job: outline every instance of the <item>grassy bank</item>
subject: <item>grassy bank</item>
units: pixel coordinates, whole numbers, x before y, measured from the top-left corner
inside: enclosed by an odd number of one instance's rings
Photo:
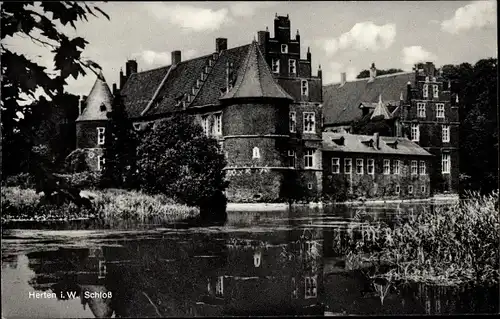
[[[498,215],[498,191],[488,196],[481,196],[477,194],[469,194],[468,198],[453,206],[447,207],[438,207],[432,211],[428,210],[417,214],[411,215],[402,223],[391,227],[385,224],[370,225],[361,229],[361,237],[351,247],[347,257],[347,266],[351,269],[357,269],[367,265],[375,266],[374,277],[382,277],[390,281],[420,282],[444,285],[455,285],[463,283],[473,283],[490,285],[498,283],[499,269],[500,225]]]
[[[78,207],[72,203],[67,203],[56,205],[45,203],[41,194],[37,194],[34,189],[15,187],[1,187],[1,193],[2,225],[15,220],[38,221],[64,221],[89,218],[102,220],[104,225],[111,225],[123,221],[129,222],[162,224],[181,220],[197,216],[200,212],[197,208],[185,206],[174,202],[170,199],[160,195],[151,196],[140,192],[113,189],[101,190],[92,190],[87,192],[92,196],[93,209]]]

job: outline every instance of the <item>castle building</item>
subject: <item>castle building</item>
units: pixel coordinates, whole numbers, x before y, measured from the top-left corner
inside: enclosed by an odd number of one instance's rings
[[[184,61],[180,51],[173,51],[171,65],[137,73],[137,61],[127,60],[125,75],[121,70],[119,88],[113,83],[113,93],[119,91],[123,99],[128,116],[133,120],[135,129],[140,130],[154,122],[169,117],[172,113],[181,112],[194,116],[196,122],[202,126],[205,134],[218,140],[229,165],[225,168],[229,186],[225,193],[229,201],[242,202],[280,201],[287,198],[291,191],[310,199],[319,199],[324,193],[323,188],[327,183],[323,175],[331,173],[331,166],[323,160],[324,147],[331,144],[331,137],[323,134],[323,112],[329,112],[322,103],[323,99],[322,71],[320,66],[314,76],[312,72],[312,56],[308,47],[305,59],[301,58],[301,41],[299,31],[291,39],[291,25],[289,17],[276,15],[274,22],[274,38],[268,30],[258,32],[258,40],[239,47],[229,48],[227,39],[218,37],[215,41],[215,51],[211,54]],[[100,75],[86,101],[78,122],[78,147],[88,150],[93,169],[102,169],[101,143],[106,121],[105,114],[108,110],[112,94]],[[413,156],[418,145],[401,137],[398,141],[407,146],[399,155]],[[381,101],[373,106],[378,114],[391,117],[394,112]],[[385,147],[375,150],[379,153],[395,151]],[[335,106],[329,102],[328,108]],[[369,192],[368,196],[378,196]],[[351,192],[352,197],[359,193]]]
[[[459,129],[458,96],[451,94],[449,82],[440,75],[432,62],[417,64],[413,72],[404,72],[378,76],[374,63],[370,69],[370,77],[346,82],[345,72],[341,76],[341,82],[323,87],[325,124],[324,129],[331,132],[352,132],[352,124],[366,116],[384,115],[393,125],[393,136],[407,138],[433,155],[432,165],[429,171],[433,193],[458,193],[459,163]]]

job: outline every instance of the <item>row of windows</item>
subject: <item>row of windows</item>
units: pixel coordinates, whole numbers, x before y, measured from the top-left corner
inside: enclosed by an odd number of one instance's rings
[[[428,98],[429,96],[429,86],[433,87],[432,88],[433,97],[436,98],[440,97],[439,96],[439,88],[437,84],[430,85],[428,84],[424,84],[423,87],[423,96],[424,98]]]
[[[315,133],[315,113],[313,112],[303,112],[303,129],[304,133]],[[289,114],[289,128],[290,132],[295,133],[296,131],[296,112],[292,110]]]
[[[413,185],[409,185],[408,188],[408,194],[414,194],[414,187]],[[401,188],[399,184],[395,185],[395,192],[396,194],[400,194],[401,190]],[[426,189],[425,185],[422,185],[420,189],[421,191],[421,193],[425,194],[426,190]]]
[[[420,166],[417,160],[413,160],[411,163],[411,175],[426,175],[426,165],[425,161],[420,161]],[[401,174],[402,168],[402,160],[393,160],[392,170],[392,174],[398,175]],[[332,158],[331,169],[332,174],[340,174],[340,158]],[[352,158],[344,158],[344,174],[352,174]],[[367,174],[374,175],[375,173],[375,159],[368,159],[366,167]],[[387,175],[391,174],[391,161],[388,159],[383,159],[383,174]],[[356,174],[364,174],[364,159],[356,159]]]
[[[436,106],[436,118],[445,118],[445,108],[444,103],[437,103]],[[422,103],[417,103],[417,116],[421,118],[425,118],[426,116],[426,103]]]
[[[420,138],[420,128],[419,124],[411,124],[411,140],[415,142],[419,142]],[[442,142],[449,143],[450,141],[450,125],[442,125]]]

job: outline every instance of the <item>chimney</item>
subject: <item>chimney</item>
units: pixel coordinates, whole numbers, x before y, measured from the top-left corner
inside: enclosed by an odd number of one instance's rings
[[[81,95],[79,101],[79,114],[80,116],[83,112],[84,108],[85,97]]]
[[[426,62],[424,67],[426,75],[430,77],[436,76],[435,75],[435,70],[436,72],[435,66],[433,62]]]
[[[113,83],[112,86],[112,91],[113,95],[116,95],[117,90],[117,86],[116,83]]]
[[[265,31],[258,31],[258,44],[262,46],[266,44],[267,40],[266,42],[267,38],[266,40],[267,32]]]
[[[136,61],[134,60],[128,60],[126,63],[126,79],[128,79],[132,73],[137,73],[138,66]]]
[[[124,75],[123,72],[122,68],[120,68],[119,77],[119,83],[120,89],[123,88],[124,84],[125,84],[125,80],[126,80]]]
[[[407,102],[409,102],[412,98],[412,92],[411,83],[409,80],[407,83]]]
[[[296,41],[300,43],[300,34],[298,28],[296,34],[295,40],[296,38]]]
[[[371,67],[369,71],[370,71],[370,75],[369,82],[373,82],[375,79],[377,74],[377,70],[374,63],[372,63]]]
[[[307,54],[307,59],[310,63],[311,61],[311,56],[310,47],[308,47]]]
[[[227,50],[227,38],[216,38],[216,52],[220,53],[221,51],[226,50]]]
[[[318,71],[317,76],[320,78],[322,78],[322,74],[321,63],[318,68]]]
[[[377,150],[380,149],[380,141],[379,132],[375,132],[374,134],[374,138],[373,138],[375,143],[375,147]]]
[[[171,64],[174,65],[175,65],[181,62],[181,51],[177,50],[171,52]]]
[[[341,75],[341,82],[340,86],[343,86],[346,82],[346,72],[342,72]]]

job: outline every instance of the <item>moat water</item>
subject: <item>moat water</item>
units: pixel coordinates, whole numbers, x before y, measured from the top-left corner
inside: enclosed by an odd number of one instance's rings
[[[171,317],[257,315],[300,315],[441,314],[498,313],[499,307],[498,288],[429,286],[423,285],[381,285],[357,271],[347,271],[332,241],[335,233],[368,221],[396,222],[412,211],[434,208],[428,204],[410,205],[395,204],[391,206],[336,206],[319,209],[305,208],[294,208],[284,211],[250,212],[229,212],[228,221],[223,225],[206,227],[188,227],[181,225],[150,225],[139,230],[118,226],[114,229],[62,230],[11,229],[2,231],[2,318],[129,317]]]

